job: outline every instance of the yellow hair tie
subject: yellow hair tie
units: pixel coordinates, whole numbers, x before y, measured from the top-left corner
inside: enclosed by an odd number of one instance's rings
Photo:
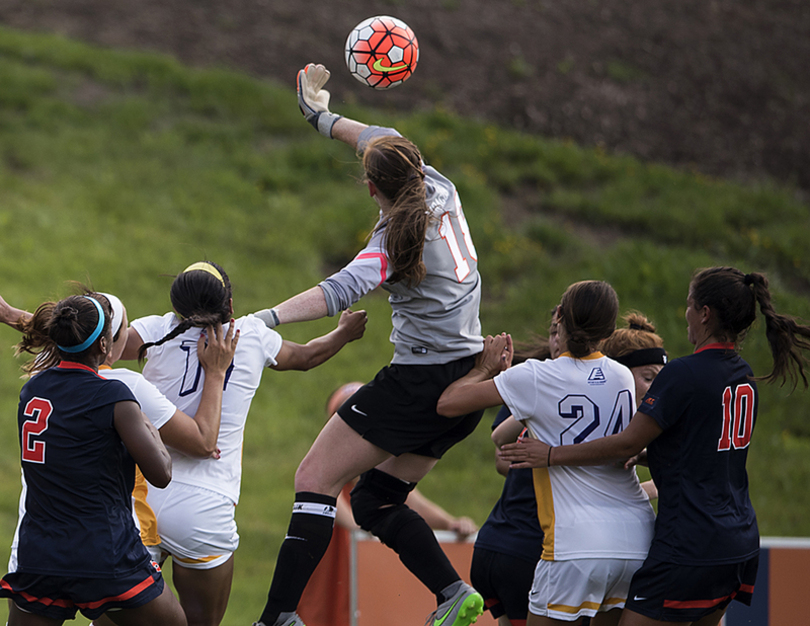
[[[222,283],[223,287],[225,287],[225,282],[220,272],[211,264],[207,262],[196,262],[185,269],[183,273],[196,270],[204,271],[214,276]]]

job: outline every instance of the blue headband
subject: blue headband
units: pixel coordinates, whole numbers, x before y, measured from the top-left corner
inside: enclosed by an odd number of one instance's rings
[[[85,341],[75,346],[65,347],[58,345],[56,346],[62,351],[68,353],[77,353],[82,352],[89,348],[96,340],[102,332],[105,322],[105,318],[103,310],[99,302],[95,299],[89,296],[84,296],[94,304],[98,312],[98,323],[95,329]]]

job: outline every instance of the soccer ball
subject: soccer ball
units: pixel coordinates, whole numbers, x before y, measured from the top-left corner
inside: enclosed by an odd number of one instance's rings
[[[376,16],[367,19],[356,26],[348,36],[345,47],[345,57],[347,66],[351,74],[362,83],[376,89],[387,89],[397,86],[409,78],[415,69],[419,58],[419,49],[417,40],[411,28],[401,20],[388,16]]]

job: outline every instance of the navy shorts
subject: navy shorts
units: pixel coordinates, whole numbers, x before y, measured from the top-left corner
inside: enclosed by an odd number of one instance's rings
[[[505,614],[513,624],[517,621],[525,622],[528,616],[529,593],[533,583],[536,563],[509,555],[475,547],[473,553],[470,575],[470,583],[484,598],[485,606],[496,620]]]
[[[336,411],[344,421],[365,439],[394,456],[411,453],[438,459],[450,448],[473,432],[483,414],[483,410],[453,418],[442,417],[436,411],[437,402],[442,393],[451,383],[467,374],[474,367],[475,357],[471,356],[442,365],[392,365],[384,367],[373,380],[361,388]]]
[[[159,566],[153,562],[149,563],[128,576],[100,578],[66,577],[9,572],[0,581],[0,597],[10,598],[23,611],[55,620],[73,620],[78,610],[91,621],[111,609],[130,609],[139,607],[160,596],[163,591],[164,583]]]
[[[759,559],[758,555],[746,561],[733,564],[698,566],[681,565],[658,561],[648,558],[632,579],[625,608],[656,620],[682,622],[692,622],[726,607],[734,599],[750,606],[757,572]]]

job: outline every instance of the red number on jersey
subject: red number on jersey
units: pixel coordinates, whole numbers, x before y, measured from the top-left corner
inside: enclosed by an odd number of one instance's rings
[[[46,443],[42,441],[37,441],[33,438],[40,435],[48,428],[48,420],[53,410],[51,403],[46,399],[35,397],[27,403],[23,412],[24,416],[32,418],[23,423],[22,430],[22,461],[37,463],[44,463]]]
[[[722,433],[718,445],[718,451],[727,451],[731,449],[745,449],[750,443],[753,428],[754,406],[755,393],[753,387],[746,383],[738,386],[733,392],[730,386],[724,390],[722,401],[723,407],[723,420]]]

